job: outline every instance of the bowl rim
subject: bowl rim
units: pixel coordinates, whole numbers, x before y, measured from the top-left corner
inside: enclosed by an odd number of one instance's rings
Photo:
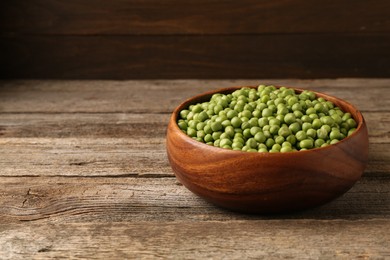
[[[211,150],[216,149],[217,153],[224,151],[233,154],[249,154],[253,155],[255,154],[266,157],[271,156],[287,156],[293,154],[303,154],[321,150],[331,149],[341,145],[359,133],[365,125],[365,121],[362,114],[354,105],[343,99],[320,92],[309,89],[298,88],[284,85],[271,85],[277,88],[285,87],[286,88],[293,89],[296,93],[300,93],[304,91],[310,91],[316,94],[316,97],[323,97],[325,100],[330,101],[338,108],[340,103],[345,107],[351,108],[347,111],[343,108],[343,112],[349,112],[358,124],[355,131],[350,135],[339,141],[337,143],[322,147],[313,148],[301,151],[277,152],[273,153],[267,152],[251,152],[239,150],[233,150],[209,145],[205,143],[195,140],[183,132],[179,127],[177,123],[180,111],[190,106],[190,105],[208,101],[206,98],[218,93],[228,94],[242,88],[250,88],[257,89],[259,86],[250,85],[248,86],[235,86],[217,89],[204,92],[188,98],[179,104],[173,111],[171,115],[169,124],[172,126],[177,134],[193,145],[197,146],[199,145]],[[205,98],[205,101],[201,100]]]

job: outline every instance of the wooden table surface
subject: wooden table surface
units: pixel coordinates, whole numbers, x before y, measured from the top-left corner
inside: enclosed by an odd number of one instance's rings
[[[390,259],[390,79],[283,80],[193,80],[87,81],[0,81],[0,259],[51,258],[114,258],[233,259],[251,258],[340,259],[370,258]],[[165,132],[170,112],[184,99],[207,90],[236,85],[253,85],[261,83],[269,83],[303,87],[323,92],[346,99],[361,110],[368,124],[370,141],[369,162],[362,178],[349,192],[332,202],[318,208],[292,214],[270,215],[248,215],[235,213],[215,207],[194,195],[177,182],[169,165],[165,149]]]

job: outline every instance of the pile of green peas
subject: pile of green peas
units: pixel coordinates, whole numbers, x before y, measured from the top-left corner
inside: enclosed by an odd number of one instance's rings
[[[315,93],[307,90],[297,93],[292,89],[284,87],[277,88],[271,85],[259,85],[257,89],[244,87],[229,94],[215,93],[209,101],[192,105],[185,109],[181,110],[179,114],[178,125],[183,132],[194,139],[212,146],[235,150],[254,152],[289,152],[306,150],[334,144],[353,133],[356,129],[357,124],[350,113],[345,113],[331,102],[320,97],[316,97]]]

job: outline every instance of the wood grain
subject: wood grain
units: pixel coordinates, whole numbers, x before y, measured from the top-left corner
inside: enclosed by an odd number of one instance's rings
[[[251,0],[237,1],[189,1],[167,0],[163,2],[155,0],[147,1],[134,0],[130,1],[119,0],[113,1],[109,4],[102,0],[62,1],[45,0],[21,1],[8,1],[2,1],[0,31],[10,33],[37,34],[71,34],[76,35],[111,34],[237,34],[272,33],[302,33],[347,32],[390,32],[390,21],[388,16],[390,7],[389,2],[380,0],[370,3],[361,0],[357,1],[350,0],[337,3],[328,0],[322,1],[320,5],[308,0],[274,2],[270,0],[257,1]]]
[[[6,242],[0,244],[0,248],[4,257],[15,258],[116,258],[132,258],[153,259],[157,258],[172,259],[209,259],[218,258],[240,259],[244,258],[305,259],[327,258],[332,259],[359,258],[372,258],[385,259],[390,256],[390,251],[387,246],[389,237],[388,230],[390,226],[387,220],[381,219],[374,222],[369,220],[362,220],[354,222],[347,222],[342,220],[322,221],[304,220],[244,221],[185,223],[179,222],[151,222],[125,223],[45,224],[21,225],[1,226],[5,231],[1,232],[3,238]]]
[[[256,85],[260,80],[186,80],[120,81],[0,81],[0,259],[49,258],[134,258],[141,259],[164,258],[170,259],[221,258],[237,259],[248,258],[286,258],[301,259],[334,258],[345,259],[364,258],[385,259],[390,257],[388,246],[389,236],[390,197],[389,104],[385,98],[377,108],[378,97],[388,97],[390,79],[326,79],[320,80],[270,79],[265,82],[310,88],[344,98],[362,110],[368,125],[370,137],[369,165],[360,181],[341,197],[319,208],[285,215],[246,215],[233,213],[216,207],[195,196],[176,181],[168,164],[165,149],[165,126],[172,110],[184,99],[207,90],[238,85]]]
[[[183,186],[179,185],[176,179],[171,177],[165,178],[124,178],[78,177],[23,177],[23,182],[20,181],[20,177],[3,177],[0,192],[0,199],[2,203],[0,209],[0,216],[5,223],[35,222],[44,223],[96,223],[152,221],[166,221],[189,222],[213,221],[248,220],[296,219],[330,220],[334,219],[355,220],[374,220],[380,218],[390,218],[390,180],[388,176],[376,177],[367,176],[363,178],[347,193],[330,203],[320,207],[304,211],[287,214],[275,215],[249,215],[239,214],[216,207],[195,196]]]
[[[390,112],[390,99],[383,99],[381,107],[377,105],[378,96],[390,96],[389,79],[342,79],[332,80],[264,79],[242,80],[231,80],[163,80],[145,81],[141,80],[119,81],[106,80],[102,81],[91,80],[69,81],[48,80],[44,81],[37,80],[27,81],[0,81],[0,113],[40,113],[44,114],[55,113],[171,113],[173,109],[186,99],[198,94],[215,89],[243,85],[270,84],[292,86],[314,90],[342,98],[351,103],[364,113],[369,111]]]
[[[374,77],[385,77],[390,75],[388,63],[390,59],[390,34],[365,34],[286,34],[254,35],[213,35],[161,36],[157,35],[143,36],[100,36],[56,36],[50,37],[35,35],[22,36],[14,35],[0,37],[0,48],[4,51],[0,57],[6,65],[0,72],[0,78],[17,78],[44,79],[50,78],[65,79],[149,79],[164,78],[168,79],[187,78],[211,78],[215,79],[226,78],[297,78]]]

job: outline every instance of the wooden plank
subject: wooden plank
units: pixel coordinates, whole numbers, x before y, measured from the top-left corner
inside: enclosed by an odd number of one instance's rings
[[[256,85],[264,83],[271,84],[293,86],[315,90],[342,98],[352,103],[361,111],[390,111],[390,99],[381,99],[381,106],[377,105],[378,97],[390,96],[390,79],[352,79],[322,80],[296,80],[266,79],[244,80],[237,80],[164,80],[144,81],[140,80],[122,81],[55,81],[51,80],[43,81],[32,80],[28,81],[0,81],[0,113],[121,113],[171,113],[173,109],[186,99],[192,96],[208,91],[226,87]]]
[[[388,1],[378,0],[374,2],[347,0],[337,2],[329,0],[325,0],[318,4],[312,1],[304,0],[273,1],[269,0],[257,1],[253,0],[233,1],[209,1],[203,0],[191,1],[167,0],[163,1],[153,0],[146,1],[134,0],[130,1],[122,0],[116,0],[109,3],[103,0],[74,0],[64,1],[42,0],[18,1],[6,0],[1,3],[1,16],[0,31],[8,33],[39,34],[61,34],[84,35],[109,34],[162,34],[166,35],[175,34],[247,34],[270,33],[320,33],[371,32],[390,32],[389,14],[390,6]]]
[[[0,138],[0,162],[1,176],[58,176],[115,177],[135,177],[139,176],[150,177],[174,176],[167,159],[165,147],[165,138],[150,138],[146,137],[126,138],[56,138],[30,138]],[[390,173],[390,149],[388,143],[375,144],[371,142],[369,150],[369,161],[365,171],[365,175],[386,176]]]
[[[0,179],[0,215],[3,223],[17,223],[21,221],[31,221],[47,223],[59,222],[64,223],[102,223],[107,222],[172,221],[192,222],[207,221],[220,221],[268,219],[312,219],[323,220],[327,219],[364,220],[383,218],[387,220],[390,216],[390,177],[375,177],[365,176],[349,191],[334,201],[317,208],[288,214],[274,215],[248,215],[231,212],[217,207],[206,202],[189,191],[183,186],[179,185],[175,178],[83,178],[79,177],[71,178],[55,177],[49,178],[13,177]]]
[[[57,223],[49,224],[35,224],[27,226],[20,224],[1,226],[0,248],[4,258],[71,258],[94,259],[98,258],[111,259],[153,259],[157,258],[170,259],[238,259],[246,258],[251,259],[271,258],[276,259],[372,259],[386,259],[390,257],[390,251],[388,247],[390,224],[388,220],[379,220],[345,221],[341,220],[323,221],[299,220],[301,221],[275,220],[266,221],[258,220],[247,222],[238,221],[226,222],[210,222],[188,223],[179,222],[100,223],[70,224]]]
[[[390,33],[381,34],[343,34],[335,36],[334,34],[303,34],[233,35],[155,36],[57,36],[53,37],[24,35],[20,36],[13,35],[0,37],[0,47],[3,51],[1,58],[6,66],[0,72],[0,78],[16,78],[101,79],[212,78],[316,78],[351,77],[386,77],[390,75],[388,63],[390,59]]]
[[[41,113],[0,113],[0,138],[25,138],[29,137],[48,138],[67,138],[71,137],[90,138],[124,138],[128,137],[135,138],[165,138],[167,125],[170,117],[170,113],[162,114],[154,114],[144,113],[140,114],[134,113],[55,113],[51,114]],[[390,112],[364,112],[365,119],[368,126],[370,143],[390,143]]]

